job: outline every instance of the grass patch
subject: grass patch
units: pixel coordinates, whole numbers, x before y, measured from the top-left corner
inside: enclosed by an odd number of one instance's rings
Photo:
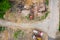
[[[59,27],[59,33],[60,31],[60,25]]]
[[[43,20],[48,16],[49,12],[48,10],[45,14],[46,15],[44,15],[39,19]]]
[[[29,14],[26,16],[24,17],[29,20],[30,20],[29,15]]]
[[[45,18],[48,16],[49,12],[48,10],[45,15]]]
[[[16,30],[18,31],[14,32],[14,36],[15,40],[17,40],[20,35],[21,37],[24,35],[24,32],[21,30]],[[21,36],[21,35],[22,35],[22,36]]]
[[[46,5],[49,5],[49,0],[46,0]]]
[[[5,13],[11,6],[10,2],[8,1],[10,0],[0,0],[0,17],[2,20]]]
[[[4,19],[4,17],[3,17],[5,13],[4,12],[0,12],[0,19]]]
[[[6,28],[1,26],[0,28],[0,32],[3,32],[5,29]]]

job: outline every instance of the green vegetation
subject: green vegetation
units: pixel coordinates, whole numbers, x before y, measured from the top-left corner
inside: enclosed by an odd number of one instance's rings
[[[48,16],[49,12],[48,10],[45,15],[45,18]]]
[[[0,0],[0,18],[2,18],[2,20],[5,13],[11,6],[10,2],[8,1],[10,0]]]
[[[29,14],[26,16],[24,17],[27,18],[29,20],[30,20],[29,15]]]
[[[40,19],[42,20],[46,18],[48,16],[49,12],[48,10],[45,14],[46,15],[43,15]]]
[[[6,28],[1,26],[0,28],[0,32],[3,32],[5,29]]]
[[[60,25],[59,27],[59,32],[60,30]]]
[[[36,17],[36,20],[40,20],[38,21],[43,20],[48,16],[49,12],[48,10],[45,14],[46,15],[44,15],[40,17]],[[29,20],[30,20],[29,15],[24,17],[27,18]]]
[[[0,14],[0,18],[3,19],[5,19],[3,17],[5,13],[3,12],[1,13]]]
[[[14,38],[17,39],[20,35],[21,37],[25,34],[24,33],[22,30],[16,30],[18,31],[14,32]],[[22,36],[21,36],[21,35],[22,35]]]
[[[49,3],[49,0],[46,0],[46,5],[50,4]]]

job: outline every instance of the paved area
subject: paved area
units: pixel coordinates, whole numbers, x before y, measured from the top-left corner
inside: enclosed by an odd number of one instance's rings
[[[48,40],[60,40],[60,36],[54,39],[50,37],[49,38]]]
[[[54,40],[60,40],[60,37],[58,37]]]
[[[55,40],[53,38],[49,37],[48,40]]]

